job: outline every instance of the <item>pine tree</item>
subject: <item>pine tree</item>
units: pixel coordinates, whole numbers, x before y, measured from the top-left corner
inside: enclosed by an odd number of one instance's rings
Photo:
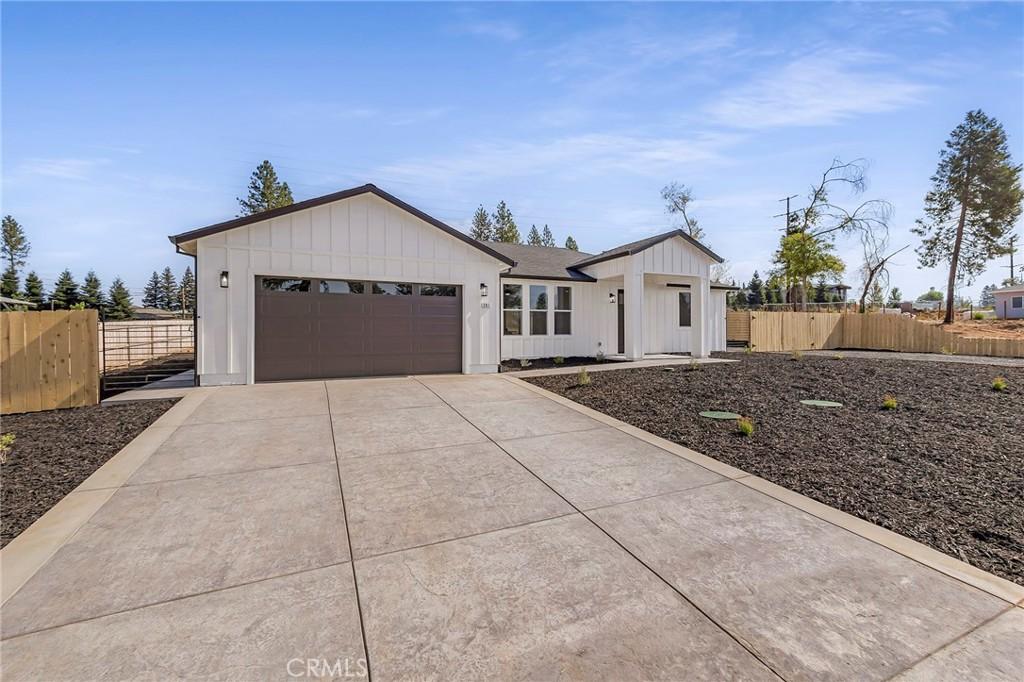
[[[747,290],[742,289],[735,293],[732,298],[732,303],[733,307],[738,309],[747,308],[749,305],[749,296]]]
[[[891,288],[886,306],[888,308],[899,308],[902,301],[902,293],[898,287]]]
[[[494,232],[494,241],[517,244],[522,244],[521,236],[512,214],[504,201],[500,201],[493,216]]]
[[[555,247],[556,245],[553,235],[550,229],[547,224],[545,224],[542,231],[542,235],[541,242],[543,246],[551,247]]]
[[[25,264],[25,260],[30,250],[30,245],[20,224],[10,215],[5,215],[2,220],[2,234],[0,234],[0,254],[7,263],[0,284],[0,294],[11,297],[17,296],[19,288],[19,268]]]
[[[822,276],[818,278],[815,288],[814,301],[816,303],[824,303],[828,302],[828,296],[827,283],[825,277]]]
[[[470,234],[472,238],[483,241],[491,241],[495,240],[494,227],[490,216],[481,204],[474,214]]]
[[[181,306],[179,298],[179,287],[175,277],[170,267],[165,267],[160,278],[160,307],[165,310],[172,311],[179,310]]]
[[[154,270],[144,289],[142,301],[142,306],[146,308],[160,308],[162,304],[162,289],[160,275]]]
[[[292,192],[286,182],[279,182],[277,174],[269,160],[264,160],[252,174],[248,188],[248,194],[246,199],[237,198],[242,210],[242,216],[255,214],[293,204]]]
[[[885,294],[879,282],[876,279],[872,284],[868,298],[868,307],[872,309],[880,308],[884,307],[885,301]]]
[[[979,306],[985,308],[995,307],[995,299],[994,292],[997,287],[993,284],[982,287]]]
[[[747,299],[750,306],[761,306],[765,301],[765,297],[764,284],[757,271],[755,270],[747,286],[748,295]]]
[[[195,279],[190,266],[187,266],[185,271],[181,278],[179,300],[183,301],[185,306],[185,311],[191,311],[195,310],[195,302],[196,294]]]
[[[49,301],[54,309],[69,309],[80,302],[80,296],[79,287],[69,270],[65,269],[58,278],[55,284],[54,289],[50,296]]]
[[[541,235],[537,228],[535,224],[531,226],[531,229],[528,234],[527,241],[528,245],[540,246],[543,244]]]
[[[1020,180],[1022,166],[1013,164],[1004,129],[998,121],[979,110],[968,112],[964,121],[954,129],[941,152],[937,171],[932,177],[932,188],[925,196],[925,219],[919,219],[913,231],[924,239],[917,251],[921,267],[934,267],[945,262],[950,267],[947,282],[945,324],[953,321],[955,284],[964,281],[969,283],[983,271],[987,262],[998,256],[1009,252],[1011,231],[1022,210],[1024,195]]]
[[[122,279],[118,277],[114,279],[108,292],[106,312],[106,318],[112,320],[119,320],[130,319],[134,313],[133,305],[131,297]]]
[[[28,301],[40,306],[44,303],[45,298],[43,282],[33,270],[26,275],[25,281],[24,294],[23,298]]]
[[[102,285],[95,272],[90,270],[84,279],[81,297],[81,301],[87,308],[101,310],[105,305],[105,295],[102,289]]]
[[[566,238],[565,244],[565,248],[570,250],[577,251],[579,250],[577,243],[571,235]]]

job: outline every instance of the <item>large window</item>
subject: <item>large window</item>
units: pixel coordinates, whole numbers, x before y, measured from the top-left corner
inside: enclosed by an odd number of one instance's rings
[[[1011,298],[1011,307],[1017,309],[1015,308],[1020,308],[1024,307],[1024,296],[1015,296]]]
[[[530,335],[547,335],[548,297],[547,286],[543,285],[529,285],[530,301]]]
[[[679,327],[691,327],[691,314],[692,310],[691,301],[691,292],[679,292]]]
[[[503,333],[506,335],[522,335],[522,285],[512,284],[503,284],[503,291],[502,303],[503,311]]]
[[[556,294],[554,318],[554,333],[557,335],[570,335],[572,332],[572,324],[571,320],[572,312],[572,287],[560,286],[556,288]]]

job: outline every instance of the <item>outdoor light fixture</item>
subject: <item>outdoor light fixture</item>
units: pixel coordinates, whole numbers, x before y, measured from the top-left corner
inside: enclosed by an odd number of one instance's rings
[[[616,296],[614,292],[610,292],[609,295],[609,303],[613,304],[616,303]]]
[[[229,275],[228,271],[221,271],[219,281],[221,288],[228,288],[229,284]]]
[[[488,287],[486,283],[481,283],[480,286],[480,297],[483,298],[487,298],[488,294]]]

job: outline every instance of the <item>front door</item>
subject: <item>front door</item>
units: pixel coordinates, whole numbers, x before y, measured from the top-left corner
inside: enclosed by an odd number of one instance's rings
[[[624,333],[625,325],[624,296],[624,289],[619,289],[617,293],[617,337],[618,335],[617,352],[624,355],[625,345]]]

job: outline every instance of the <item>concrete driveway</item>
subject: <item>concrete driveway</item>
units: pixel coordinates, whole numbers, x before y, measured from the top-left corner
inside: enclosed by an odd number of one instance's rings
[[[199,390],[173,409],[180,412],[144,433],[155,446],[112,462],[72,495],[102,496],[96,511],[8,600],[2,609],[2,670],[4,679],[316,678],[368,676],[378,679],[884,679],[903,673],[910,679],[1016,679],[1023,665],[1024,614],[1012,585],[993,588],[872,541],[821,514],[758,490],[752,477],[506,378],[456,376],[289,383]]]

